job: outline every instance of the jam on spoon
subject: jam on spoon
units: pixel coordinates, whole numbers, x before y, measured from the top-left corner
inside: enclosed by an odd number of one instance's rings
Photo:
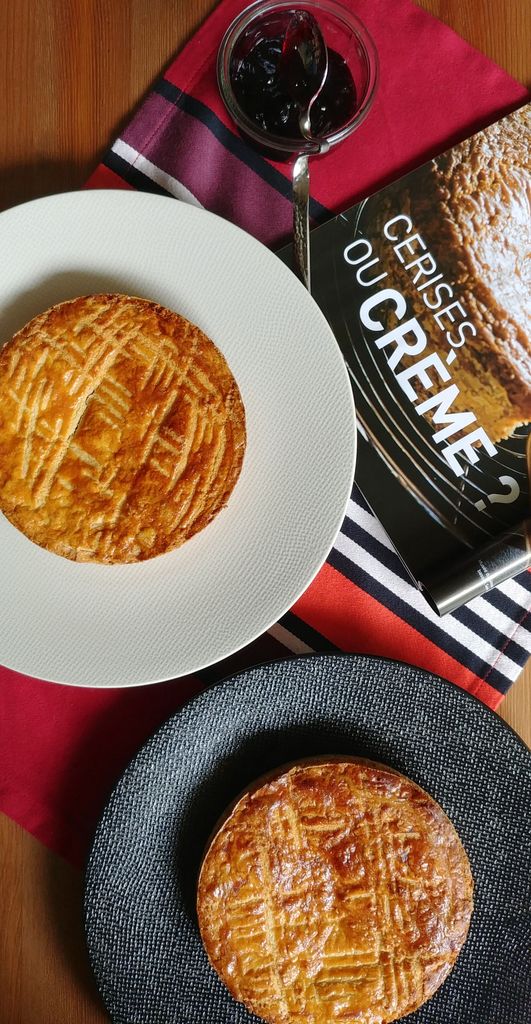
[[[285,94],[298,103],[301,108],[306,108],[323,87],[328,71],[327,64],[328,56],[327,49],[315,18],[305,11],[295,11],[289,20],[283,41],[278,69],[280,87]]]
[[[286,138],[301,139],[300,120],[301,111],[315,93],[319,68],[312,28],[313,18],[302,11],[294,11],[287,14],[284,31],[280,34],[256,39],[244,56],[233,61],[231,80],[235,97],[240,107],[262,131]],[[355,85],[346,61],[334,49],[328,49],[328,69],[324,83],[311,107],[310,116],[311,132],[313,136],[324,138],[338,130],[350,120],[358,107]]]

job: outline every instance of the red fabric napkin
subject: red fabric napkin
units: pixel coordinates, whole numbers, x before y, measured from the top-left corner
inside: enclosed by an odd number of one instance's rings
[[[526,577],[512,581],[454,615],[438,621],[411,585],[358,492],[354,493],[342,531],[326,565],[293,610],[271,631],[236,656],[197,677],[131,690],[101,692],[43,683],[0,668],[0,809],[73,863],[82,863],[99,813],[117,777],[140,743],[178,706],[201,687],[239,668],[291,652],[339,649],[381,654],[418,664],[456,682],[495,708],[531,652],[531,634],[527,627],[531,588]],[[313,215],[317,220],[343,208],[524,101],[525,89],[439,22],[407,0],[350,0],[350,5],[370,29],[380,54],[381,80],[377,98],[367,121],[345,144],[312,167]],[[215,55],[224,29],[244,4],[239,0],[224,0],[156,85],[88,183],[91,187],[145,188],[203,204],[276,246],[290,234],[291,218],[289,168],[260,159],[237,134],[219,98],[214,71]]]

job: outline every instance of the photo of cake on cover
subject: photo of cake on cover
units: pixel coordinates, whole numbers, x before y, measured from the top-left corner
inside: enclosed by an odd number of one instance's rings
[[[530,253],[531,173],[529,138],[531,127],[531,107],[526,107],[470,138],[388,188],[377,209],[371,241],[375,252],[385,261],[398,238],[393,276],[443,360],[448,354],[449,343],[459,355],[459,392],[453,405],[462,411],[474,410],[494,443],[510,436],[516,427],[531,420],[531,265]],[[424,248],[424,239],[429,239],[429,253]],[[364,217],[370,217],[370,203]],[[410,223],[416,235],[411,239]]]
[[[313,293],[329,320],[345,356],[352,379],[362,439],[357,478],[359,485],[409,567],[416,556],[407,536],[401,544],[400,517],[436,557],[459,554],[456,544],[475,549],[530,516],[526,450],[531,421],[531,108],[528,104],[469,138],[312,232]]]

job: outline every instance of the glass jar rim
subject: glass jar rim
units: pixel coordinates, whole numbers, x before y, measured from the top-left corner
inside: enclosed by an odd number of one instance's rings
[[[300,9],[314,9],[332,17],[343,23],[356,38],[360,46],[367,65],[367,84],[362,101],[353,118],[338,130],[314,142],[287,138],[261,130],[239,105],[233,90],[230,75],[230,64],[233,51],[242,33],[258,17],[269,12],[299,9],[296,0],[256,0],[235,17],[226,30],[219,47],[217,61],[217,75],[219,91],[228,110],[238,127],[250,138],[260,146],[286,154],[317,153],[320,149],[319,143],[323,142],[323,152],[348,137],[366,116],[372,104],[379,78],[379,62],[375,44],[365,25],[342,4],[336,0],[301,0]]]

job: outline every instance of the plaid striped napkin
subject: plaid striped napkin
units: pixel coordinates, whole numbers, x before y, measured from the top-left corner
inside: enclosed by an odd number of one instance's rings
[[[495,708],[531,653],[531,633],[526,627],[531,601],[531,575],[525,574],[440,620],[412,584],[380,525],[355,489],[338,539],[320,576],[290,614],[270,632],[293,652],[323,649],[324,639],[339,648],[372,651],[407,660],[434,670],[467,688]],[[350,5],[375,37],[381,61],[381,82],[375,104],[365,124],[337,150],[312,164],[312,219],[318,223],[487,123],[525,98],[525,90],[452,33],[407,0],[351,0]],[[216,50],[228,24],[244,5],[240,0],[225,0],[159,81],[88,183],[90,187],[128,187],[157,192],[205,207],[235,222],[273,248],[289,239],[292,213],[289,167],[266,160],[238,135],[219,97],[215,75]],[[407,61],[403,61],[404,45],[413,40]]]
[[[237,669],[286,654],[338,649],[379,654],[412,663],[448,678],[495,708],[531,654],[531,576],[526,573],[440,620],[409,581],[384,532],[355,487],[340,533],[325,566],[295,607],[264,636],[233,657],[191,679],[132,690],[100,692],[45,685],[0,668],[0,808],[72,861],[81,861],[107,789],[135,749],[160,722],[193,692]],[[370,117],[350,139],[312,166],[312,218],[316,224],[522,103],[526,90],[447,28],[407,0],[347,0],[371,31],[381,56],[381,82]],[[215,79],[215,55],[226,26],[244,5],[241,0],[223,0],[153,89],[88,182],[91,188],[125,188],[156,192],[205,207],[231,220],[274,248],[286,242],[292,229],[290,167],[264,160],[237,133],[220,100]]]

